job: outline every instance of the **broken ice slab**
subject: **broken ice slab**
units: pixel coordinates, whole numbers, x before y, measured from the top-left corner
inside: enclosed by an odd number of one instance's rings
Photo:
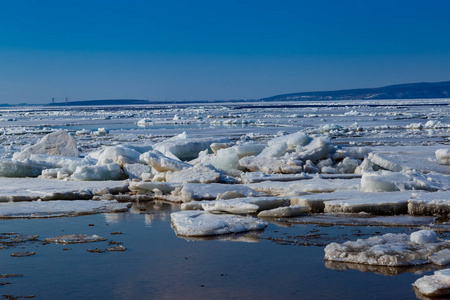
[[[212,138],[208,137],[202,138],[190,138],[185,134],[187,133],[183,133],[163,141],[154,145],[154,149],[159,151],[166,156],[171,157],[175,157],[181,160],[190,160],[194,159],[198,157],[199,152],[203,151],[207,149],[214,143],[228,143],[230,142],[228,138]]]
[[[415,281],[413,285],[418,291],[421,294],[428,297],[440,297],[450,296],[450,269],[445,269],[443,270],[435,271],[433,275],[429,276],[425,276]]]
[[[164,155],[160,152],[155,150],[152,150],[140,155],[140,160],[148,164],[154,169],[159,172],[172,171],[177,171],[188,168],[192,167],[192,165],[173,158],[168,157]]]
[[[348,193],[350,197],[346,199],[332,200],[324,202],[324,213],[358,213],[363,212],[378,215],[393,215],[406,214],[407,212],[408,200],[412,198],[414,193],[406,191],[404,192],[398,192],[392,193],[388,192],[374,193],[366,193],[360,192]]]
[[[373,153],[369,153],[368,158],[371,163],[379,168],[395,172],[400,172],[405,171],[410,169],[398,163],[394,159],[375,153],[371,152]]]
[[[430,256],[442,250],[450,248],[450,241],[439,241],[421,244],[415,242],[406,234],[399,234],[389,233],[381,236],[376,236],[365,239],[359,239],[356,241],[348,241],[341,244],[335,243],[331,243],[325,247],[325,260],[373,265],[390,266],[399,266],[420,265],[430,263]]]
[[[275,196],[284,196],[282,197],[304,195],[308,193],[328,193],[338,191],[355,190],[359,190],[361,180],[357,178],[355,179],[323,179],[317,176],[311,179],[289,182],[264,182],[249,184],[245,185],[257,191],[266,193]]]
[[[219,200],[193,201],[182,204],[182,210],[203,210],[209,212],[225,212],[233,214],[250,214],[255,213],[259,211],[277,208],[283,206],[288,206],[290,203],[289,199],[284,197],[247,197],[243,198],[236,198],[224,200]]]
[[[203,236],[218,235],[232,233],[236,233],[263,229],[267,226],[267,222],[254,217],[223,214],[214,214],[202,211],[179,211],[171,214],[171,220],[172,226],[178,236]]]
[[[93,196],[107,194],[115,194],[128,192],[128,183],[124,181],[67,181],[39,178],[0,178],[0,186],[2,187],[0,191],[0,202],[18,201],[49,200],[70,200],[91,199]]]
[[[85,234],[68,234],[70,235],[65,235],[54,237],[44,239],[46,240],[44,241],[54,243],[61,244],[69,244],[86,243],[104,241],[108,240],[107,239],[96,235],[89,236]]]
[[[39,176],[44,168],[43,166],[36,164],[32,162],[24,162],[8,161],[2,160],[0,163],[0,177],[35,177]]]
[[[425,193],[421,193],[412,199],[408,200],[408,213],[412,215],[446,215],[450,214],[450,191],[437,191],[439,192]]]
[[[434,254],[430,257],[430,261],[435,264],[441,266],[445,266],[449,264],[450,264],[450,250],[448,249],[444,249]]]
[[[435,265],[428,264],[417,266],[409,266],[397,267],[381,266],[371,265],[355,263],[350,263],[330,261],[325,261],[325,267],[329,269],[342,271],[349,270],[356,270],[362,272],[367,272],[374,273],[386,276],[396,276],[405,273],[410,273],[421,274],[432,271],[436,269]]]
[[[188,183],[183,186],[180,192],[182,202],[189,202],[195,200],[208,200],[223,199],[225,194],[228,198],[249,197],[263,196],[265,195],[247,186],[241,185],[222,184],[216,183],[206,184]],[[233,194],[233,197],[229,197],[227,196]]]
[[[309,213],[310,210],[308,206],[303,206],[295,205],[291,206],[282,207],[261,211],[257,216],[260,218],[283,218],[296,217],[304,214]]]
[[[377,216],[366,214],[338,213],[316,214],[293,218],[280,219],[277,221],[294,224],[315,224],[328,225],[357,226],[380,226],[403,227],[416,227],[429,226],[438,227],[442,231],[450,231],[450,225],[435,225],[436,217],[424,217],[404,215],[396,216]]]
[[[169,194],[174,191],[178,188],[181,189],[183,186],[183,184],[179,183],[155,182],[139,182],[131,181],[129,185],[129,190],[138,194],[153,194],[155,193],[155,189],[159,191],[160,193],[165,194]]]
[[[420,147],[416,146],[403,146],[399,145],[395,146],[382,146],[372,147],[372,151],[400,165],[404,168],[417,170],[426,173],[432,172],[432,171],[450,175],[450,166],[439,164],[439,161],[435,160],[441,158],[437,156],[437,152],[443,146],[439,144],[435,145],[429,145]]]
[[[67,201],[58,200],[54,201],[42,201],[24,202],[16,203],[12,202],[4,203],[0,203],[0,218],[44,218],[55,217],[72,216],[101,213],[110,212],[124,212],[128,211],[128,203],[117,203],[117,201],[113,201],[103,200],[99,201],[87,200],[77,200]]]
[[[328,193],[316,193],[308,194],[300,196],[294,196],[290,197],[291,205],[305,205],[309,207],[312,213],[322,213],[324,210],[326,201],[339,200],[347,200],[352,198],[356,195],[361,193],[355,190],[351,190],[349,191],[340,191]]]
[[[221,177],[220,172],[210,165],[194,165],[196,166],[178,171],[171,172],[167,172],[166,177],[166,182],[185,183],[214,183],[218,182]]]
[[[263,172],[246,172],[248,173],[243,173],[241,176],[243,183],[254,183],[266,181],[295,181],[305,179],[310,179],[313,177],[304,173],[294,174],[271,174],[269,175]]]
[[[126,174],[125,174],[120,166],[116,163],[109,164],[102,165],[82,166],[77,166],[75,171],[71,177],[73,180],[86,181],[97,181],[118,180],[122,180],[127,178]]]

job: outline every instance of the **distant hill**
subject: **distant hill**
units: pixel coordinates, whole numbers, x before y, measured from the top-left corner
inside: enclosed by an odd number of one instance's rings
[[[260,99],[262,101],[312,101],[331,100],[378,99],[411,99],[434,98],[450,98],[450,81],[438,82],[431,83],[425,82],[394,85],[376,88],[367,88],[343,90],[331,91],[305,92],[278,95],[266,98]]]

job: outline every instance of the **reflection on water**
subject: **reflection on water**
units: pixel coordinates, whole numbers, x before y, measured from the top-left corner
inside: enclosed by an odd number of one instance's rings
[[[177,236],[187,241],[222,241],[239,242],[254,243],[258,243],[263,233],[263,231],[252,231],[250,232],[233,234],[219,235],[213,236],[197,237],[193,237]]]
[[[341,271],[350,270],[348,269],[355,270],[362,272],[370,272],[386,276],[394,276],[408,272],[409,273],[413,273],[418,275],[422,275],[426,272],[434,271],[438,269],[443,268],[432,264],[428,264],[417,266],[396,267],[382,266],[378,266],[363,264],[350,263],[329,261],[325,261],[325,267],[329,269]]]
[[[132,207],[130,208],[130,212],[134,214],[144,214],[145,220],[145,225],[149,226],[156,221],[161,220],[166,220],[170,219],[170,214],[175,211],[179,211],[182,205],[174,203],[159,201],[151,201],[147,202],[141,202],[133,203]]]

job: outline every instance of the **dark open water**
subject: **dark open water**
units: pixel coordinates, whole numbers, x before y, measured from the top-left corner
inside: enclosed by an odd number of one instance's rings
[[[0,295],[25,296],[35,295],[35,299],[416,299],[411,284],[420,277],[432,273],[428,266],[423,271],[398,269],[381,269],[357,271],[349,265],[333,265],[325,266],[323,245],[332,241],[355,240],[360,237],[391,232],[411,232],[404,228],[322,226],[314,225],[295,225],[287,228],[273,223],[264,231],[247,235],[221,237],[228,240],[187,240],[176,236],[170,226],[169,205],[164,205],[149,214],[104,214],[69,218],[0,220],[0,233],[14,232],[22,234],[39,234],[41,242],[47,237],[65,234],[96,234],[123,244],[129,250],[121,252],[89,253],[87,249],[106,249],[108,242],[66,245],[31,242],[21,243],[13,247],[0,250],[0,274],[22,274],[22,277],[0,279]],[[10,254],[19,251],[32,251],[37,254],[29,257],[11,257]],[[400,274],[393,276],[386,276],[377,273]],[[112,235],[119,231],[123,234]]]

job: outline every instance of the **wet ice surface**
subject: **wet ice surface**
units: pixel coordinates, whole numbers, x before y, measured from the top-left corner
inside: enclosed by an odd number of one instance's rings
[[[6,269],[0,279],[2,295],[29,296],[35,294],[45,299],[76,298],[181,298],[185,299],[212,298],[363,298],[369,294],[378,299],[415,297],[411,285],[419,276],[432,274],[439,266],[427,264],[421,267],[382,267],[348,263],[323,261],[323,248],[330,243],[340,243],[390,233],[405,233],[423,228],[435,230],[440,238],[446,238],[450,229],[447,219],[433,214],[447,215],[450,210],[447,191],[450,185],[449,149],[450,99],[435,100],[307,102],[178,105],[168,106],[81,108],[17,108],[0,110],[0,175],[5,176],[39,176],[43,178],[1,178],[0,201],[58,200],[85,200],[85,210],[75,207],[72,214],[59,207],[65,216],[99,211],[95,206],[99,200],[139,201],[126,213],[39,220],[0,220],[0,253]],[[176,236],[170,225],[170,214],[181,206],[167,202],[144,202],[152,199],[162,199],[172,202],[184,202],[185,207],[208,211],[208,219],[196,223],[187,217],[177,220],[184,224],[184,236]],[[60,153],[46,150],[50,143],[42,145],[38,141],[59,129],[67,130],[75,139],[78,148],[69,147]],[[103,236],[108,240],[85,244],[56,245],[44,239],[72,235]],[[262,208],[260,201],[269,197],[290,202]],[[221,236],[192,236],[194,222],[201,233],[221,233]],[[270,224],[264,231],[257,226],[257,212]],[[109,181],[128,177],[135,180],[128,185],[134,195],[128,195],[127,182]],[[432,259],[444,266],[447,258],[444,252]],[[59,213],[47,207],[40,212],[49,216]],[[40,210],[24,203],[29,215]],[[226,222],[213,213],[227,211]],[[259,203],[248,202],[249,197],[260,197]],[[205,214],[201,211],[186,211],[188,215]],[[73,142],[66,134],[63,139],[68,146]],[[55,283],[56,289],[45,289],[49,282]],[[38,145],[25,151],[27,145]],[[8,274],[25,275],[11,278]],[[392,275],[388,278],[375,274]]]

